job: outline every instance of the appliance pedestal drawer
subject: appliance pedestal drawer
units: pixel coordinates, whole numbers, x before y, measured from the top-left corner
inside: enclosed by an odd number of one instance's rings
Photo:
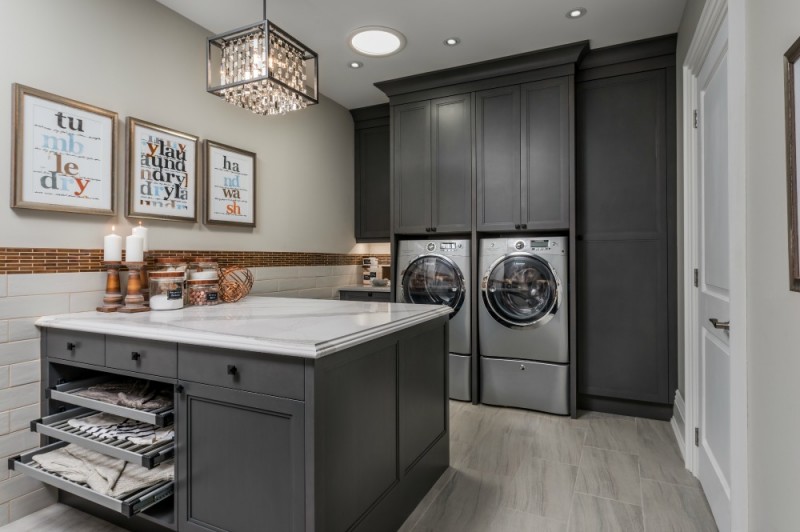
[[[568,384],[569,380],[569,364],[556,364],[517,359],[506,359],[481,357],[481,402],[486,404],[515,407],[565,415],[569,414]]]
[[[126,516],[130,517],[144,510],[173,495],[174,491],[174,481],[165,481],[161,483],[135,492],[122,499],[117,499],[97,492],[84,485],[72,481],[44,469],[32,460],[33,456],[49,452],[68,445],[68,442],[58,442],[16,457],[9,458],[9,469],[25,474],[42,482],[78,496]]]

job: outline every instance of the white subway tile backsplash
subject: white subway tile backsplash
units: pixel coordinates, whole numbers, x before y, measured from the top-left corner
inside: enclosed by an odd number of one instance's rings
[[[257,274],[255,278],[256,280],[277,279],[284,279],[298,277],[299,274],[303,267],[288,267],[283,266],[279,267],[271,267],[257,268]]]
[[[21,496],[43,488],[43,484],[25,475],[21,475],[9,479],[0,483],[0,503],[4,503]],[[23,448],[13,453],[18,453],[26,449]]]
[[[0,389],[4,389],[8,387],[10,382],[10,366],[6,365],[4,366],[0,366]]]
[[[274,292],[266,294],[263,294],[267,297],[285,297],[292,298],[297,297],[297,291],[295,290],[288,290],[286,291]]]
[[[0,412],[2,412],[38,403],[39,399],[40,387],[39,383],[32,383],[24,385],[0,390]],[[5,453],[0,452],[0,456],[6,456],[11,453]]]
[[[9,523],[9,503],[4,503],[6,504],[0,505],[0,526],[3,526]]]
[[[0,274],[0,297],[6,297],[7,293],[7,279],[8,275],[6,274]]]
[[[330,288],[313,288],[305,290],[299,290],[297,297],[303,298],[324,299],[331,299],[334,289]]]
[[[8,412],[0,413],[0,435],[8,434],[10,431],[10,415]]]
[[[9,411],[9,429],[11,433],[23,429],[28,428],[31,420],[41,417],[40,403],[36,402],[37,403]]]
[[[69,295],[65,293],[61,294],[37,295],[10,297],[0,298],[0,320],[15,318],[32,317],[53,314],[58,314],[67,313],[69,309]]]
[[[32,361],[39,359],[40,347],[40,341],[35,339],[33,340],[27,340],[12,342],[8,342],[0,345],[0,365],[6,365]]]
[[[43,488],[10,501],[10,520],[14,521],[56,503],[58,498],[56,489],[50,486],[44,486]]]
[[[34,325],[38,318],[37,316],[33,318],[24,318],[8,320],[8,341],[16,341],[32,339],[38,339],[40,336],[40,330]]]
[[[279,291],[296,290],[308,289],[315,287],[315,278],[301,278],[293,279],[279,279],[278,283],[278,287]]]
[[[0,343],[4,343],[9,341],[9,325],[7,320],[2,320],[4,321],[0,321]]]
[[[30,362],[10,365],[10,386],[16,386],[40,381],[40,362],[38,360]]]
[[[0,456],[10,456],[22,453],[28,450],[38,447],[40,444],[40,435],[30,431],[27,426],[26,429],[0,436]],[[0,482],[0,504],[9,500],[2,497],[3,488],[3,484]]]
[[[102,305],[105,292],[106,291],[102,290],[101,291],[83,292],[70,294],[70,312],[79,312],[94,311],[97,307]]]
[[[269,293],[278,291],[278,280],[261,280],[259,281],[255,281],[252,288],[251,293],[255,295]]]
[[[61,273],[39,274],[20,274],[8,276],[8,296],[16,296],[50,294],[69,293],[100,290],[105,288],[106,274],[101,272],[88,272],[84,273]]]

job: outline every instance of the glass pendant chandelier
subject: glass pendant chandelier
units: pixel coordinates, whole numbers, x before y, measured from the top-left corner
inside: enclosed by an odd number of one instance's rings
[[[207,91],[224,99],[228,102],[261,115],[274,115],[302,109],[318,103],[318,54],[267,20],[267,4],[264,0],[263,7],[264,19],[257,23],[207,38]]]

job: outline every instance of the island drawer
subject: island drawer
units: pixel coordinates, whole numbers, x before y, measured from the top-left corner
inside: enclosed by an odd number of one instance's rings
[[[340,300],[347,301],[385,302],[390,302],[390,292],[386,291],[372,291],[340,290]]]
[[[102,366],[105,362],[105,336],[90,333],[53,329],[48,329],[46,335],[46,348],[48,357],[56,358]]]
[[[174,481],[168,480],[154,486],[145,488],[119,499],[99,493],[91,489],[86,485],[69,480],[55,473],[45,470],[36,462],[32,460],[34,456],[52,451],[67,445],[67,442],[59,442],[31,451],[25,454],[7,459],[9,469],[22,473],[42,482],[78,496],[126,516],[130,517],[160,502],[174,493]]]
[[[205,384],[214,385],[300,400],[304,400],[304,359],[214,348],[185,345],[181,344],[178,348],[178,379]]]
[[[177,377],[177,344],[157,341],[110,336],[106,337],[106,367],[172,378]]]
[[[157,410],[141,410],[110,403],[74,394],[79,390],[83,390],[91,386],[111,380],[113,377],[102,376],[84,380],[62,383],[47,390],[46,394],[50,399],[80,407],[91,409],[162,427],[172,424],[174,417],[173,407],[167,407]]]
[[[88,449],[151,469],[157,465],[174,456],[174,440],[164,441],[153,444],[135,444],[131,442],[109,438],[102,438],[79,429],[69,424],[70,419],[78,419],[94,415],[99,412],[90,409],[82,408],[76,408],[31,421],[31,431],[63,441],[76,444]]]

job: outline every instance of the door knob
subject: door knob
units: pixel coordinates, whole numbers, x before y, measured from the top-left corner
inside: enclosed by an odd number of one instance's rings
[[[728,321],[722,322],[715,318],[708,319],[714,327],[714,328],[722,330],[730,330],[730,321]]]

